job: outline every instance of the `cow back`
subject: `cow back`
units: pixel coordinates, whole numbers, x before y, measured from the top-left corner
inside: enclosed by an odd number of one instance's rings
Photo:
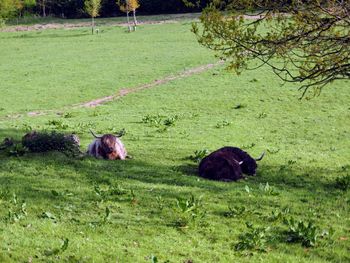
[[[227,153],[219,152],[213,152],[201,161],[199,167],[199,175],[202,177],[213,180],[226,181],[236,181],[243,178],[241,169],[239,163],[235,160],[230,157]]]
[[[255,175],[257,166],[255,159],[251,157],[248,153],[244,151],[239,148],[235,147],[226,146],[221,148],[214,152],[220,152],[226,154],[228,158],[236,160],[238,162],[243,162],[241,166],[241,169],[244,174],[251,175]]]

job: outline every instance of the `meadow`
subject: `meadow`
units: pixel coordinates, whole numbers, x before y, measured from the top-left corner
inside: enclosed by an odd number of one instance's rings
[[[64,29],[22,32],[0,32],[0,142],[7,136],[19,140],[29,130],[53,130],[67,133],[74,132],[80,136],[83,151],[92,140],[89,128],[98,133],[114,133],[124,128],[126,132],[122,139],[133,159],[122,161],[105,161],[87,157],[75,158],[57,152],[42,154],[27,153],[18,157],[16,152],[0,152],[0,262],[271,262],[349,262],[350,232],[349,210],[350,160],[350,96],[347,91],[350,81],[336,82],[325,88],[319,97],[299,100],[298,85],[283,85],[266,67],[237,76],[225,70],[224,64],[207,70],[175,78],[162,84],[135,92],[96,107],[75,107],[74,105],[113,94],[171,76],[176,76],[193,68],[218,62],[213,53],[200,46],[190,31],[191,23],[185,19],[172,23],[142,24],[135,33],[126,33],[125,28],[100,23],[100,34],[91,36],[89,28]],[[266,156],[259,164],[257,175],[238,182],[224,183],[198,178],[196,159],[206,150],[211,151],[226,145],[242,147],[254,157],[266,150]],[[40,112],[35,116],[28,116],[33,111]]]

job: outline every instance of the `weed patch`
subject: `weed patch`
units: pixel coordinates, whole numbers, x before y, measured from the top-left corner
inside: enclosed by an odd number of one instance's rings
[[[207,149],[203,149],[199,150],[196,150],[193,155],[189,156],[188,158],[193,161],[193,162],[198,163],[205,157],[209,154],[209,150]]]
[[[349,175],[338,177],[336,178],[335,183],[335,187],[344,191],[346,191],[350,189],[350,174],[347,174]]]
[[[288,226],[287,235],[287,242],[300,243],[304,246],[307,247],[315,247],[317,244],[319,238],[322,238],[329,234],[327,233],[329,232],[321,232],[321,230],[311,221],[307,221],[297,220],[293,218],[295,217],[291,217],[289,218],[285,218],[284,222]]]
[[[182,199],[178,198],[176,201],[176,210],[178,217],[176,221],[175,222],[175,226],[181,228],[186,228],[190,226],[198,226],[203,225],[205,224],[204,220],[207,212],[204,208],[202,201],[202,198],[197,198],[193,195],[192,195],[187,199]]]
[[[239,242],[235,244],[234,248],[235,248],[236,251],[241,251],[248,250],[262,252],[267,252],[268,248],[268,244],[271,239],[271,228],[269,227],[255,227],[250,223],[246,223],[248,230],[240,235],[239,236]]]

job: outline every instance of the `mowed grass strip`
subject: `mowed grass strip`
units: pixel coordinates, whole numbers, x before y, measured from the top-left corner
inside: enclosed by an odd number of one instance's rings
[[[173,74],[177,74],[187,69],[217,61],[207,50],[199,46],[190,30],[190,23],[139,26],[138,32],[134,34],[126,33],[125,28],[117,27],[101,27],[99,35],[91,35],[88,28],[69,30],[51,30],[9,33],[0,31],[1,58],[0,73],[2,98],[0,115],[36,110],[54,109],[117,93],[121,88],[130,88],[156,80]]]
[[[30,128],[76,132],[81,136],[83,150],[92,139],[88,129],[101,133],[126,129],[126,134],[122,139],[133,158],[124,162],[96,160],[91,158],[73,159],[58,153],[46,154],[28,154],[22,157],[11,157],[1,154],[0,182],[2,186],[0,204],[0,259],[4,262],[32,261],[45,262],[65,261],[70,262],[152,262],[152,256],[156,256],[159,262],[282,262],[347,262],[349,242],[349,191],[337,189],[337,178],[348,176],[350,167],[349,114],[349,95],[346,91],[349,82],[338,82],[331,86],[318,98],[299,101],[296,86],[281,86],[277,78],[266,69],[245,73],[238,78],[219,67],[202,74],[174,81],[163,86],[127,95],[121,99],[93,109],[77,109],[64,112],[62,116],[52,115],[1,121],[0,138],[11,136],[18,139]],[[264,150],[268,152],[259,166],[257,176],[235,183],[215,182],[198,178],[196,172],[197,164],[187,158],[202,149],[213,150],[225,145],[235,145],[245,149],[255,157]],[[330,239],[319,237],[316,248],[305,248],[299,243],[288,243],[286,232],[288,228],[277,215],[288,218],[292,217],[305,222],[314,221],[320,231],[333,229]],[[235,251],[235,245],[241,240],[239,236],[249,231],[245,223],[262,228],[271,227],[260,241],[266,240],[265,253],[255,250]],[[197,205],[194,215],[189,217],[179,206],[183,200],[191,201],[192,194]],[[180,23],[175,31],[182,32]],[[68,247],[64,246],[64,240],[68,240]],[[23,210],[22,199],[27,206]]]

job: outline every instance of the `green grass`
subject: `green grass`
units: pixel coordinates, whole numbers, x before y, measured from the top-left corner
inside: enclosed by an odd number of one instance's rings
[[[63,132],[78,132],[84,150],[92,139],[88,129],[102,133],[125,128],[127,133],[122,139],[133,159],[125,161],[103,161],[90,158],[72,159],[58,153],[42,154],[27,154],[22,157],[10,157],[0,153],[0,262],[7,262],[94,262],[152,262],[151,255],[156,256],[159,262],[254,262],[349,262],[349,191],[336,188],[337,178],[350,174],[349,130],[350,122],[349,95],[346,89],[350,82],[337,82],[326,88],[320,97],[299,101],[297,86],[283,86],[267,68],[245,73],[239,78],[219,67],[207,72],[178,80],[147,90],[131,94],[95,109],[68,109],[66,118],[52,113],[44,116],[0,119],[0,138],[11,136],[19,140],[28,127],[39,130],[60,128],[47,124],[51,120],[57,120],[68,126]],[[0,85],[2,94],[0,115],[40,109],[55,109],[96,97],[112,94],[119,89],[145,83],[169,74],[176,74],[184,69],[215,61],[211,53],[199,47],[189,30],[189,24],[146,25],[134,34],[127,34],[120,28],[102,27],[103,34],[91,37],[85,29],[19,33],[0,33],[1,57]],[[196,164],[187,158],[197,150],[206,149],[213,150],[225,145],[241,146],[254,156],[267,149],[267,154],[259,166],[257,176],[235,183],[212,182],[196,176]],[[284,211],[285,207],[290,210],[284,217],[305,221],[314,221],[320,231],[334,229],[330,237],[318,240],[316,247],[306,248],[299,243],[286,243],[288,227],[279,219],[272,216],[272,211]],[[246,221],[257,227],[272,227],[266,231],[265,253],[254,250],[237,251],[233,248],[242,239],[238,237],[248,231]],[[166,131],[142,121],[145,116],[160,114],[163,119],[177,115],[178,119]],[[191,220],[177,205],[177,199],[189,199],[191,195],[201,202],[195,210],[195,219]],[[227,215],[229,207],[245,208],[243,213]],[[26,216],[21,210],[22,199],[26,204]],[[267,182],[274,190],[262,189]],[[61,247],[64,239],[69,239],[67,247]],[[30,72],[30,79],[22,77],[25,72]],[[15,211],[21,217],[16,223]],[[13,200],[14,192],[17,197],[17,205]]]
[[[147,83],[159,78],[180,72],[188,68],[215,61],[208,51],[201,47],[195,42],[188,23],[176,24],[140,26],[136,35],[125,33],[125,29],[120,27],[102,27],[99,36],[92,36],[89,29],[39,31],[19,33],[1,33],[0,38],[1,49],[0,54],[1,60],[0,71],[1,87],[3,99],[1,115],[32,110],[57,108],[116,93],[121,89]]]

